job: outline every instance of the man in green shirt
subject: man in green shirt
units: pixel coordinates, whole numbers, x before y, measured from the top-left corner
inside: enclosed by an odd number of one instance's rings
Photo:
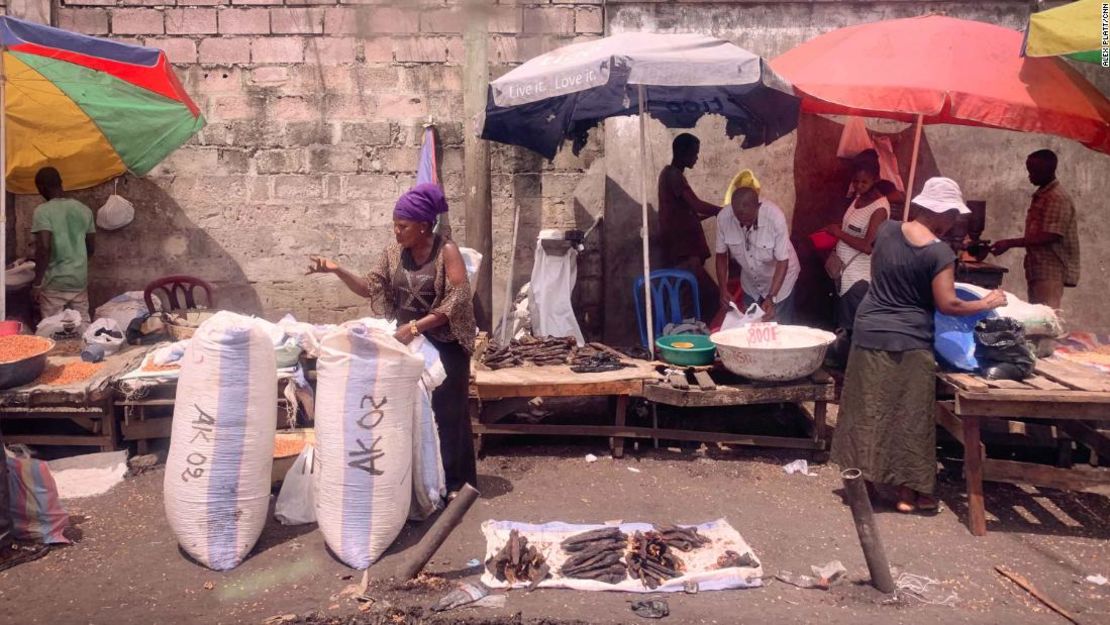
[[[34,210],[31,232],[35,235],[36,269],[34,292],[43,318],[55,315],[67,307],[78,311],[86,323],[90,321],[87,287],[88,259],[94,252],[95,225],[93,213],[87,206],[76,200],[64,197],[62,180],[58,171],[50,166],[38,171],[35,179],[38,190],[46,201]]]

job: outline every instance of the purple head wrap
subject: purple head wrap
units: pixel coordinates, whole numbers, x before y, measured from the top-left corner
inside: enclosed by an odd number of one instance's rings
[[[448,211],[448,206],[443,191],[436,183],[420,183],[405,193],[397,200],[393,213],[394,218],[418,222],[431,223],[435,222],[438,215]]]

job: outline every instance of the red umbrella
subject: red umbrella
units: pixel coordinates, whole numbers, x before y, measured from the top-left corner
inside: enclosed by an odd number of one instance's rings
[[[885,21],[843,28],[817,37],[775,58],[770,65],[801,94],[803,112],[889,118],[917,123],[908,193],[912,191],[922,124],[946,123],[1050,134],[1073,139],[1094,150],[1110,154],[1110,101],[1076,71],[1057,58],[1027,58],[1020,56],[1024,38],[1021,32],[986,23],[935,15]]]

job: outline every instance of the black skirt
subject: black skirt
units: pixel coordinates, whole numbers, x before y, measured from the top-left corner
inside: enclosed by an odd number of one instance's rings
[[[458,491],[466,482],[478,488],[475,452],[471,425],[468,413],[470,370],[470,357],[464,348],[456,341],[444,342],[425,336],[439,351],[446,375],[444,382],[432,392],[432,405],[439,433],[441,453],[448,491]]]

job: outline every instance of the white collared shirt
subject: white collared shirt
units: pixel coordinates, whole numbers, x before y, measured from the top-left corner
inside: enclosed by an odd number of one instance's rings
[[[776,261],[788,260],[788,269],[782,285],[775,298],[776,304],[791,295],[800,271],[800,266],[796,252],[789,238],[789,230],[783,211],[770,200],[761,200],[756,223],[750,229],[742,226],[733,213],[731,207],[727,206],[717,215],[717,233],[715,249],[716,253],[729,253],[741,267],[741,282],[744,293],[757,301],[766,296],[771,288]]]

